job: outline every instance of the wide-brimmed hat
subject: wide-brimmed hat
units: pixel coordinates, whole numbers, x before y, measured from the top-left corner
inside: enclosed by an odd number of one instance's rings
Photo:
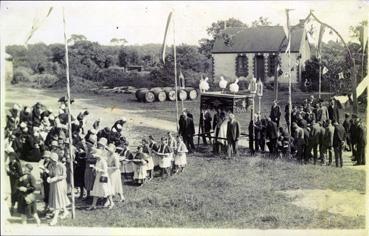
[[[97,142],[97,136],[93,134],[89,136],[88,141],[94,144]]]
[[[51,146],[55,146],[58,147],[58,142],[54,140],[54,141],[51,142]]]
[[[125,117],[121,117],[121,119],[123,122],[127,122],[127,118]]]
[[[20,111],[21,109],[20,105],[16,104],[14,104],[13,107],[14,110]]]
[[[22,129],[27,128],[27,124],[25,122],[21,122],[20,125],[21,130]]]
[[[95,129],[91,129],[89,130],[91,134],[97,134],[97,131]]]
[[[43,157],[47,158],[45,157],[50,157],[51,156],[51,152],[49,151],[44,151],[43,156]]]
[[[98,141],[98,145],[99,144],[103,146],[106,147],[108,142],[106,138],[103,137],[99,139],[101,140]]]
[[[59,158],[58,154],[53,152],[50,154],[50,160],[55,161],[53,162],[58,162]]]
[[[113,153],[116,151],[116,146],[112,143],[111,144],[110,143],[106,149],[110,152]]]

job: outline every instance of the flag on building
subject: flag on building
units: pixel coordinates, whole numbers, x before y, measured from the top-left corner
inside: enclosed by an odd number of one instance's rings
[[[343,72],[340,72],[338,75],[340,80],[344,79],[344,75]]]
[[[46,15],[47,16],[45,16],[41,19],[34,18],[31,30],[26,39],[25,44],[26,45],[27,45],[29,41],[32,37],[35,32],[49,16],[51,13],[53,9],[53,7],[50,7]]]
[[[323,69],[322,74],[325,75],[329,70],[325,67],[323,67]]]
[[[167,44],[167,40],[168,32],[170,25],[172,16],[172,12],[170,12],[168,16],[166,25],[165,30],[163,42],[162,49],[162,60],[164,64],[165,62],[166,50]]]

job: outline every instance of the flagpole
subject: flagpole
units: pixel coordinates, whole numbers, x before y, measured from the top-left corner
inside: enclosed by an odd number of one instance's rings
[[[320,47],[319,49],[319,53],[318,51],[319,55],[319,88],[318,97],[320,100],[321,96],[321,79],[322,75],[321,70],[321,56]]]
[[[67,97],[68,113],[68,117],[69,145],[69,156],[71,176],[71,182],[72,210],[72,219],[76,218],[75,217],[75,206],[74,185],[74,174],[73,165],[74,159],[73,161],[72,144],[73,144],[72,140],[71,119],[71,106],[70,97],[71,99],[70,92],[70,86],[69,69],[68,48],[67,38],[66,33],[66,23],[65,19],[64,8],[62,8],[63,16],[64,33],[65,49],[66,70],[67,88]]]
[[[179,124],[178,125],[179,120],[178,115],[178,96],[177,79],[177,67],[176,54],[176,50],[175,33],[175,27],[174,10],[173,13],[173,45],[174,63],[174,75],[175,83],[176,103],[176,123],[177,133],[179,128],[178,126]],[[183,104],[182,107],[183,109]]]
[[[288,69],[289,67],[288,75],[289,81],[288,79],[289,87],[289,125],[288,130],[289,138],[291,137],[291,122],[292,104],[292,98],[291,79],[291,58],[290,53],[291,47],[289,47],[288,50]],[[287,22],[288,32],[288,40],[289,46],[291,43],[291,32],[289,18],[289,11],[293,10],[291,9],[286,9]],[[290,141],[289,139],[288,145],[288,156],[290,159],[291,153],[291,146]]]

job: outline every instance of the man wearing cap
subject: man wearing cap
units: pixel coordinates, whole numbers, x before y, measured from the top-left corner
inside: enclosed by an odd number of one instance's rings
[[[357,151],[357,162],[353,165],[365,165],[365,154],[366,136],[366,132],[365,127],[362,122],[360,118],[357,118],[356,122],[357,130],[357,145],[356,143]]]
[[[344,127],[336,121],[334,121],[335,130],[334,133],[333,140],[333,144],[335,155],[335,159],[336,167],[342,167],[343,163],[342,160],[342,153],[346,137],[346,133]]]
[[[330,104],[328,108],[329,119],[332,120],[334,120],[338,122],[339,124],[339,111],[336,100],[333,97],[330,102]]]
[[[230,158],[233,156],[238,156],[238,142],[240,135],[240,127],[239,123],[235,118],[234,114],[230,113],[232,114],[229,114],[229,120],[227,124],[227,133],[228,153],[228,157]]]
[[[280,107],[278,104],[277,100],[274,100],[273,104],[271,108],[270,117],[272,121],[276,123],[277,127],[279,127],[280,118],[281,114]]]

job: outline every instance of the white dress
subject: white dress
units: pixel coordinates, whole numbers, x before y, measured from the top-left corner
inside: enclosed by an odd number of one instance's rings
[[[105,198],[112,194],[112,190],[111,181],[109,178],[108,171],[108,166],[106,161],[102,159],[101,159],[97,161],[96,166],[96,177],[95,179],[93,188],[90,194],[92,196]],[[100,181],[100,177],[103,176],[108,177],[108,179],[107,183],[101,183]]]
[[[147,176],[147,163],[146,161],[143,163],[134,163],[134,179],[137,180],[141,180],[146,178]],[[136,159],[145,160],[147,155],[148,154],[143,153],[136,155]]]
[[[122,185],[121,174],[119,168],[120,165],[119,158],[118,154],[114,153],[115,154],[110,155],[109,159],[108,168],[109,178],[111,181],[112,191],[112,195],[121,194],[123,197],[123,189]]]
[[[159,149],[158,153],[162,155],[157,155],[159,156],[157,157],[160,158],[159,165],[160,168],[167,168],[171,167],[172,163],[171,162],[173,156],[173,152],[172,151],[169,147],[168,145],[161,145]],[[167,154],[165,155],[162,154]]]
[[[185,166],[187,163],[186,152],[187,154],[188,150],[184,142],[180,142],[178,146],[177,153],[177,155],[175,157],[175,165],[177,165],[181,167]]]

